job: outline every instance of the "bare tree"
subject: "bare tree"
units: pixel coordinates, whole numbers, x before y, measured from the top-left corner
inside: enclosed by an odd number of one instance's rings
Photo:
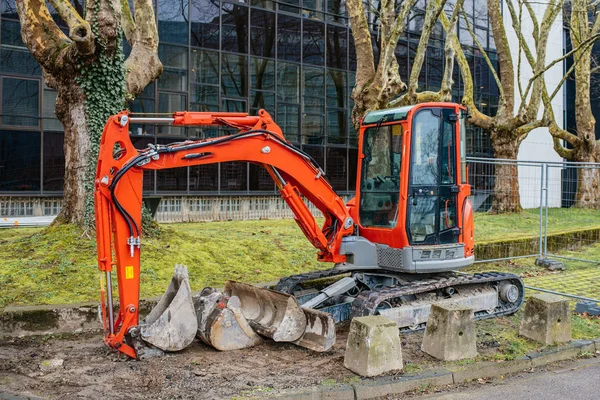
[[[366,112],[393,106],[413,104],[429,101],[450,101],[452,97],[451,90],[453,83],[452,79],[455,53],[454,41],[446,40],[444,70],[440,90],[436,92],[430,91],[419,91],[419,79],[429,41],[440,15],[444,15],[445,19],[448,24],[448,38],[455,37],[455,27],[463,0],[456,0],[456,6],[451,6],[448,0],[430,0],[426,7],[421,34],[410,73],[405,84],[400,74],[395,52],[400,38],[405,31],[413,9],[422,7],[423,0],[405,0],[400,3],[393,0],[384,0],[374,3],[363,3],[363,0],[347,0],[346,5],[350,20],[357,58],[356,83],[352,93],[354,104],[352,115],[352,122],[356,127]],[[379,32],[379,61],[376,68],[371,29],[373,21],[369,21],[368,15],[377,15],[377,28]]]
[[[558,126],[555,120],[551,100],[554,94],[544,93],[545,114],[550,131],[553,136],[555,149],[560,156],[570,161],[583,162],[600,162],[600,141],[596,140],[595,133],[596,122],[592,112],[592,93],[591,88],[592,76],[600,67],[592,65],[598,60],[593,59],[592,49],[600,31],[599,4],[598,0],[570,0],[565,8],[568,18],[569,33],[573,50],[569,53],[573,58],[573,64],[567,72],[567,76],[572,76],[575,88],[575,118],[576,134],[571,133]],[[575,206],[586,208],[600,208],[600,170],[596,168],[579,168],[578,173],[577,191],[575,199]],[[569,149],[562,142],[570,144]]]
[[[145,86],[159,76],[162,71],[162,65],[158,58],[158,36],[152,0],[133,0],[133,13],[127,0],[87,0],[85,6],[85,12],[79,11],[67,0],[49,0],[50,4],[70,29],[67,36],[54,21],[44,0],[17,0],[17,10],[20,18],[22,39],[42,68],[46,84],[57,90],[56,115],[63,125],[65,133],[65,175],[63,208],[57,220],[64,222],[82,224],[91,220],[93,182],[99,141],[103,126],[108,116],[124,108],[126,98],[131,99],[143,91]],[[131,46],[131,51],[126,61],[123,54],[122,31]]]
[[[469,108],[470,122],[488,132],[495,158],[515,160],[521,143],[533,129],[544,126],[542,118],[538,116],[541,104],[542,90],[545,84],[542,74],[556,62],[546,65],[548,39],[551,28],[561,11],[564,0],[548,0],[544,7],[541,22],[531,2],[524,0],[504,0],[509,13],[503,14],[501,0],[487,0],[487,7],[491,29],[497,50],[499,72],[495,69],[482,44],[473,30],[468,18],[464,15],[465,26],[486,62],[498,87],[499,92],[497,113],[493,116],[482,113],[475,102],[473,77],[466,57],[455,34],[449,37],[456,52],[456,58],[464,83],[462,103]],[[521,211],[517,165],[508,163],[496,165],[494,197],[490,212],[494,213],[517,212]],[[528,18],[532,26],[531,37],[526,40],[522,24],[524,17]],[[515,43],[509,41],[505,21],[507,17],[518,39]],[[440,19],[446,31],[453,33],[455,27],[442,13]],[[524,56],[531,71],[531,78],[524,80]],[[513,54],[517,54],[517,63],[514,62]],[[536,8],[543,5],[536,3]]]

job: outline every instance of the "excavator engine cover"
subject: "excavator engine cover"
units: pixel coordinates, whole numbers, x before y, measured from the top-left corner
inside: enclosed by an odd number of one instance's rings
[[[189,281],[187,267],[180,265],[176,265],[173,277],[166,291],[161,298],[158,303],[140,324],[141,339],[145,342],[164,351],[179,351],[191,344],[195,336],[198,327]]]
[[[263,342],[262,338],[257,334],[253,330],[241,312],[241,305],[240,300],[237,296],[228,297],[212,288],[205,288],[194,300],[198,324],[197,337],[205,343],[208,344],[221,351],[242,349],[255,346]]]

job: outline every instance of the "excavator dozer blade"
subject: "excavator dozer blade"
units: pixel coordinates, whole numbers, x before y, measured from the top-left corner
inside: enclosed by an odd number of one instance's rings
[[[258,334],[272,339],[277,342],[295,342],[304,334],[307,324],[307,320],[304,311],[294,297],[290,295],[271,290],[233,281],[226,281],[225,286],[225,294],[230,297],[238,297],[241,303],[241,312],[251,326]]]
[[[155,347],[165,351],[178,351],[188,346],[194,339],[197,329],[197,320],[190,287],[187,267],[180,265],[176,265],[173,277],[166,291],[161,298],[158,303],[140,324],[141,339]]]
[[[306,317],[307,323],[305,331],[302,337],[294,343],[300,346],[319,352],[324,352],[329,350],[335,343],[336,339],[335,322],[331,314],[312,309],[302,308]]]
[[[253,330],[241,312],[241,306],[240,299],[235,296],[229,298],[221,293],[212,288],[205,288],[201,293],[199,297],[194,298],[194,302],[198,323],[197,337],[204,342],[221,351],[242,349],[255,346],[263,342],[262,338]]]

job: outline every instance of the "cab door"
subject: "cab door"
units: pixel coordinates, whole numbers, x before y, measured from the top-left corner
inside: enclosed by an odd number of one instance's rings
[[[456,182],[456,130],[457,116],[454,110],[449,108],[429,108],[418,111],[413,117],[411,128],[411,156],[407,214],[407,234],[411,245],[428,244],[443,244],[458,243],[460,232],[457,215],[457,196],[459,188]]]

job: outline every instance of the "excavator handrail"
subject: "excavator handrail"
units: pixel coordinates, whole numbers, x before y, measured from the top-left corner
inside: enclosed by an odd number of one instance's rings
[[[157,170],[234,161],[252,162],[265,167],[275,182],[282,196],[293,212],[297,223],[307,238],[319,251],[319,261],[345,262],[345,256],[338,254],[342,238],[353,233],[354,223],[344,202],[332,188],[321,169],[309,155],[296,148],[286,140],[281,130],[266,111],[260,110],[257,117],[241,113],[178,112],[167,118],[130,118],[128,112],[123,112],[110,118],[105,127],[101,140],[95,186],[95,204],[99,269],[103,271],[106,288],[102,285],[103,317],[107,344],[134,358],[137,351],[124,342],[124,337],[138,322],[142,192],[142,179],[144,170]],[[164,123],[176,126],[226,126],[240,129],[238,133],[215,138],[152,146],[142,150],[135,149],[129,135],[129,123]],[[115,321],[112,302],[111,273],[114,266],[117,270],[120,310]],[[301,197],[303,196],[323,213],[326,221],[320,229],[315,219]],[[106,292],[108,307],[104,306]]]

